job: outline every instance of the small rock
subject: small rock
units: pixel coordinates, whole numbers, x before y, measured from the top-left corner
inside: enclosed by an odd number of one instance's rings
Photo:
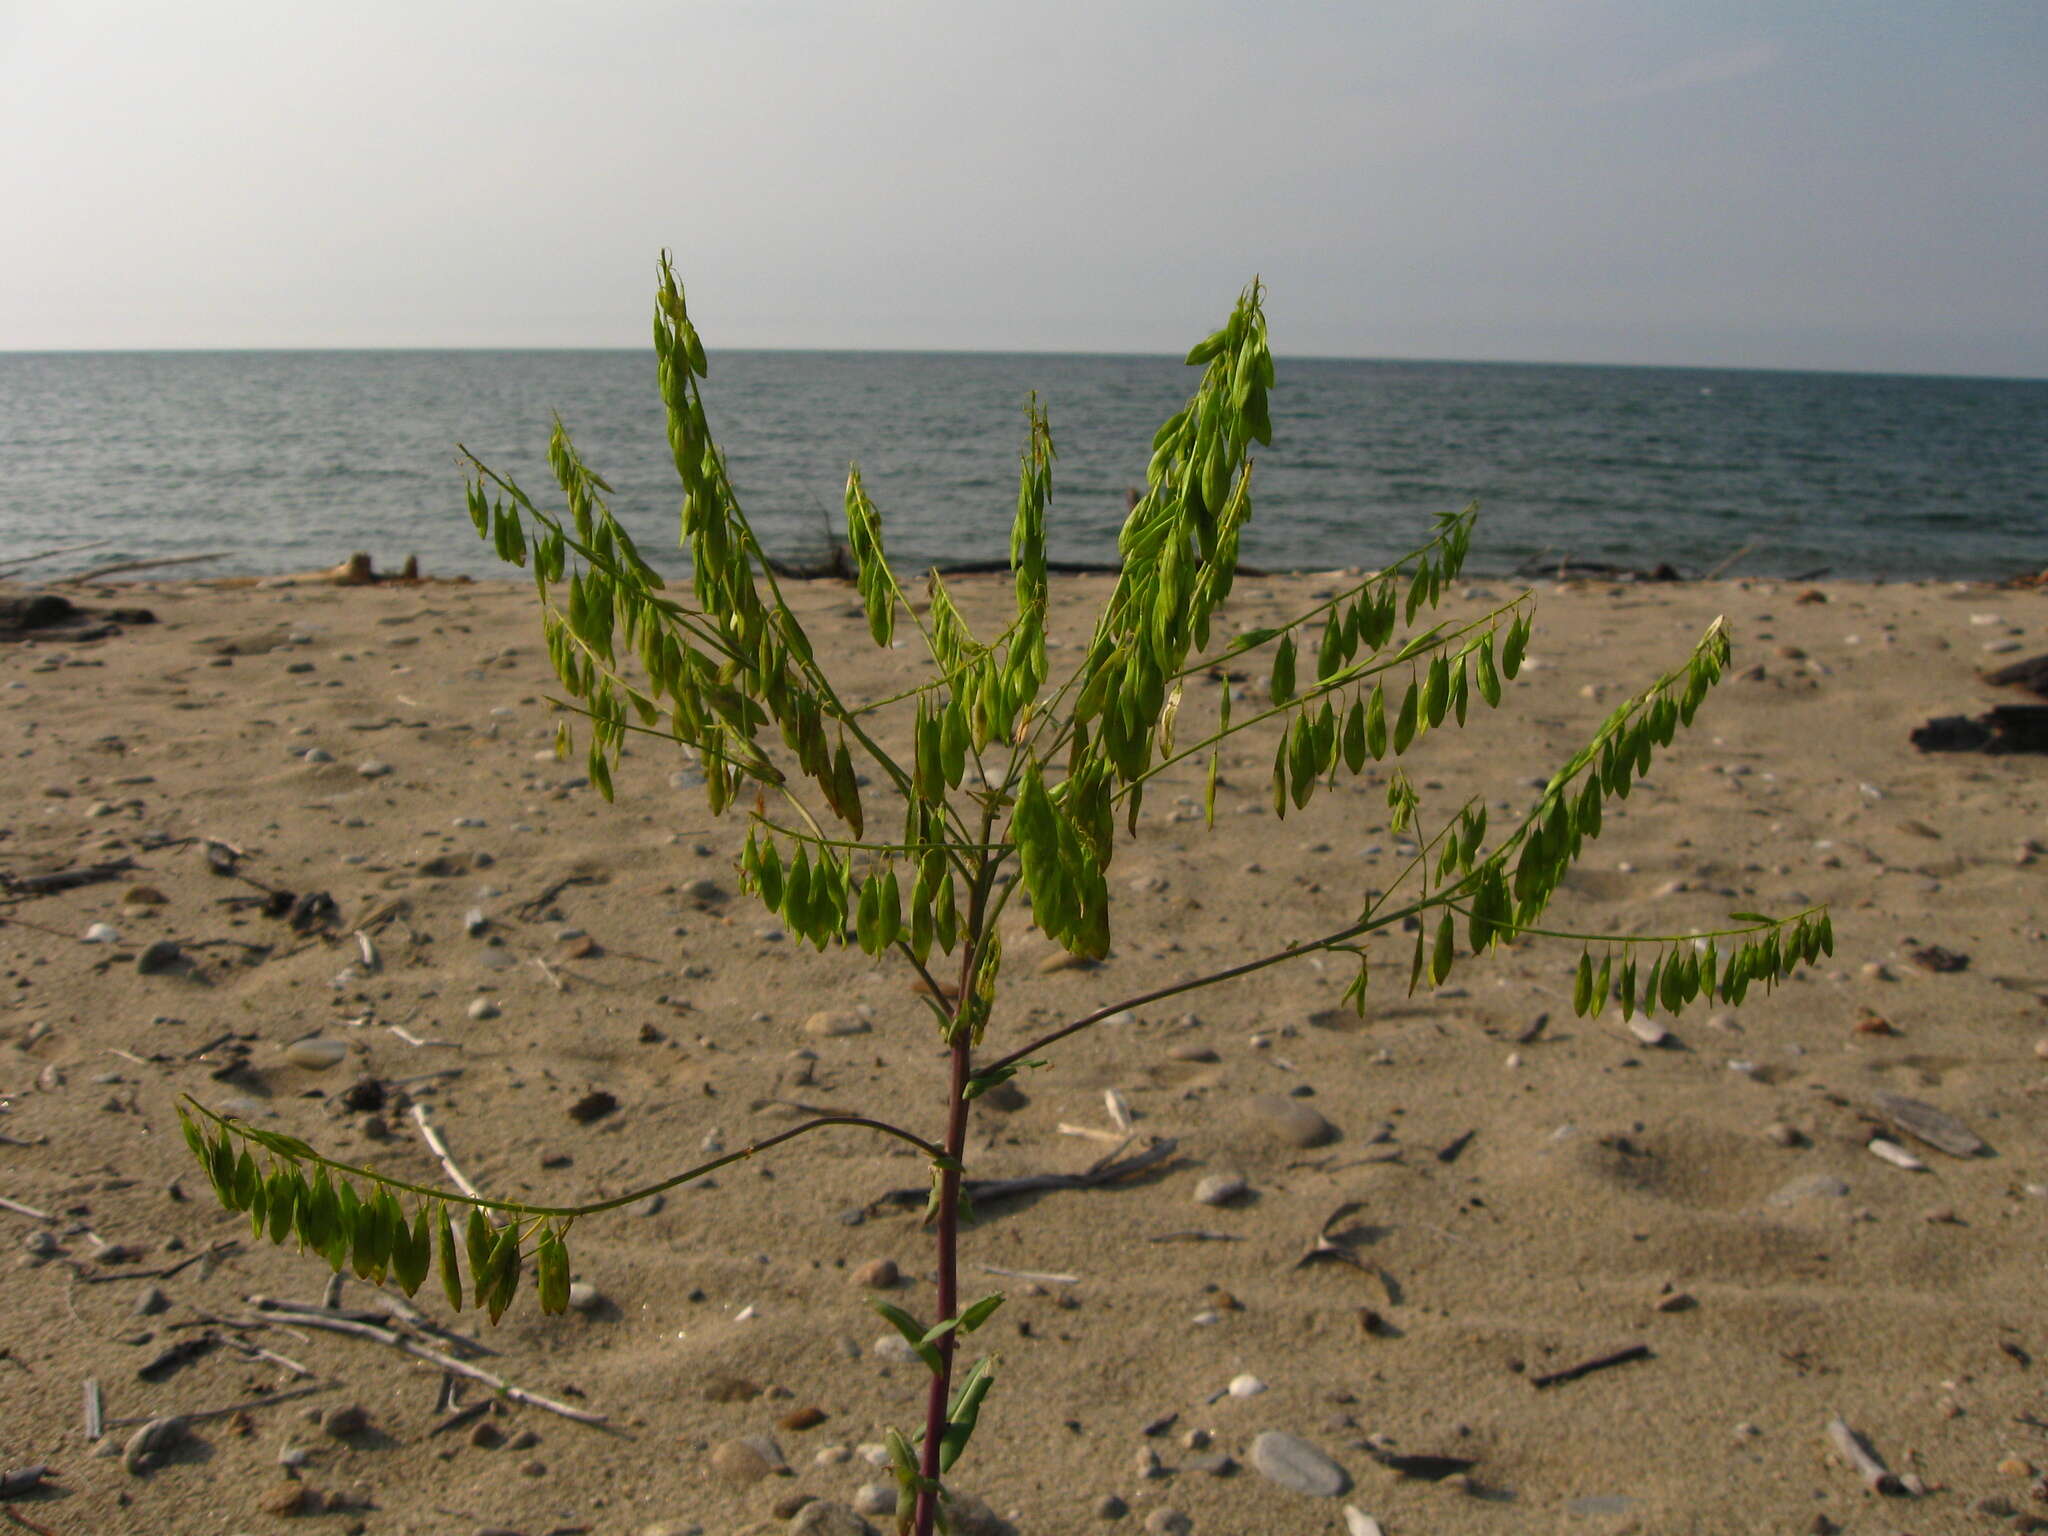
[[[333,1438],[344,1439],[361,1433],[369,1427],[369,1415],[360,1405],[350,1404],[329,1409],[321,1416],[320,1425],[323,1432]]]
[[[1763,1136],[1774,1145],[1785,1148],[1796,1148],[1804,1143],[1805,1137],[1797,1128],[1783,1121],[1773,1121],[1764,1127]]]
[[[898,1490],[894,1483],[884,1482],[870,1482],[860,1486],[854,1496],[853,1507],[857,1514],[883,1516],[894,1514],[897,1506]]]
[[[389,775],[392,771],[391,765],[377,759],[368,759],[358,764],[356,771],[362,778],[373,779]]]
[[[285,1481],[275,1486],[259,1500],[258,1507],[262,1512],[276,1517],[289,1518],[321,1513],[323,1502],[319,1493],[304,1483],[296,1481]]]
[[[1144,1530],[1151,1536],[1189,1536],[1194,1528],[1193,1522],[1185,1513],[1169,1508],[1159,1508],[1151,1512],[1145,1519]]]
[[[1145,1445],[1136,1452],[1133,1465],[1134,1474],[1140,1481],[1162,1480],[1171,1475],[1162,1462],[1156,1449]]]
[[[465,931],[470,937],[480,937],[487,931],[491,922],[481,908],[473,907],[465,912],[463,920]]]
[[[1669,1030],[1660,1023],[1645,1015],[1638,1014],[1629,1020],[1627,1026],[1631,1034],[1643,1045],[1650,1048],[1660,1048],[1671,1042],[1673,1038]]]
[[[911,1363],[920,1359],[908,1340],[898,1333],[892,1332],[875,1339],[870,1351],[876,1358],[895,1363]]]
[[[140,1476],[153,1469],[167,1452],[183,1441],[187,1433],[187,1422],[183,1417],[168,1416],[153,1419],[136,1429],[123,1446],[122,1456],[124,1467],[131,1475]]]
[[[335,761],[334,755],[325,749],[318,747],[314,747],[305,751],[302,755],[302,761],[312,765],[321,765],[331,763]]]
[[[185,957],[181,948],[174,940],[162,939],[153,942],[144,948],[135,961],[137,971],[144,975],[164,974],[179,969],[184,963]]]
[[[1251,1113],[1263,1129],[1285,1145],[1301,1149],[1316,1147],[1333,1139],[1337,1134],[1336,1128],[1320,1113],[1300,1100],[1277,1094],[1255,1096],[1250,1102]]]
[[[778,1421],[779,1427],[792,1432],[806,1431],[824,1422],[828,1415],[816,1405],[806,1405],[781,1416]]]
[[[473,1021],[483,1021],[493,1019],[499,1016],[500,1010],[496,1002],[488,997],[480,997],[473,1000],[466,1009],[467,1016]]]
[[[1249,1186],[1241,1176],[1234,1174],[1212,1174],[1199,1181],[1194,1192],[1195,1202],[1210,1206],[1225,1206],[1248,1193]]]
[[[1237,1399],[1246,1399],[1263,1393],[1268,1390],[1267,1385],[1259,1378],[1247,1372],[1233,1378],[1227,1387],[1228,1395]]]
[[[139,1316],[155,1315],[168,1309],[171,1304],[164,1292],[155,1285],[147,1285],[134,1302],[132,1309],[133,1314]]]
[[[618,1102],[614,1095],[604,1090],[593,1090],[572,1103],[567,1112],[570,1118],[578,1124],[589,1124],[614,1112],[618,1107]]]
[[[321,1071],[337,1066],[347,1055],[347,1046],[339,1040],[315,1037],[297,1041],[286,1047],[284,1057],[292,1065],[306,1070]]]
[[[725,900],[726,893],[716,881],[703,877],[698,877],[686,882],[681,889],[681,894],[688,900],[700,906],[716,903]]]
[[[808,1035],[820,1038],[843,1037],[869,1032],[869,1022],[856,1013],[844,1010],[828,1010],[814,1013],[804,1020],[803,1029]]]
[[[1384,1529],[1377,1520],[1361,1511],[1354,1506],[1346,1505],[1342,1510],[1347,1536],[1384,1536]]]
[[[1822,1172],[1816,1172],[1798,1177],[1781,1186],[1764,1200],[1765,1206],[1786,1207],[1813,1199],[1833,1199],[1846,1198],[1850,1192],[1849,1184],[1837,1176]]]
[[[714,1471],[730,1481],[751,1485],[787,1467],[779,1451],[761,1436],[723,1441],[711,1451],[710,1463]]]
[[[1093,1512],[1097,1518],[1107,1521],[1115,1521],[1126,1517],[1129,1512],[1129,1506],[1123,1499],[1113,1493],[1104,1495],[1094,1503]]]
[[[1250,1463],[1263,1476],[1280,1487],[1311,1497],[1337,1497],[1350,1488],[1350,1479],[1345,1470],[1317,1447],[1298,1437],[1277,1430],[1267,1430],[1256,1437],[1250,1451]]]
[[[816,1499],[802,1508],[788,1526],[788,1536],[875,1536],[874,1527],[857,1513],[843,1504]]]
[[[1211,1047],[1191,1042],[1180,1042],[1169,1047],[1168,1053],[1169,1059],[1189,1063],[1213,1063],[1219,1060],[1218,1053]]]
[[[113,926],[104,922],[95,922],[87,927],[82,936],[82,942],[91,943],[115,944],[120,942],[120,935]]]
[[[468,1437],[469,1443],[476,1448],[488,1450],[495,1449],[504,1444],[505,1437],[501,1429],[492,1421],[486,1419],[473,1426]]]
[[[595,1286],[586,1282],[572,1282],[569,1288],[568,1304],[571,1309],[584,1313],[598,1312],[607,1306],[607,1298]]]
[[[2019,1457],[2006,1457],[1998,1463],[1997,1470],[2000,1475],[2015,1478],[2027,1478],[2033,1476],[2035,1469],[2031,1463]]]
[[[1654,1310],[1660,1313],[1670,1314],[1691,1310],[1697,1306],[1697,1301],[1691,1294],[1681,1291],[1675,1291],[1660,1296],[1654,1304]]]
[[[890,1289],[898,1284],[900,1277],[898,1267],[894,1260],[885,1257],[871,1260],[861,1265],[853,1272],[852,1279],[856,1285],[869,1289]]]

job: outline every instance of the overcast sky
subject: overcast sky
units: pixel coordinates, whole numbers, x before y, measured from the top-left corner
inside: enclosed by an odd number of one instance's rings
[[[672,246],[706,340],[721,346],[1176,351],[1207,329],[1254,272],[1268,280],[1276,351],[1301,354],[1737,365],[2048,375],[2048,3],[1514,0],[1203,3],[1199,0],[899,0],[895,3],[445,0],[0,0],[0,348],[644,345],[656,252]]]

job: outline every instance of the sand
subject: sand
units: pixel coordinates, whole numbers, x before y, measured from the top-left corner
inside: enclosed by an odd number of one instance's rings
[[[1837,957],[1740,1011],[1689,1010],[1662,1047],[1569,1009],[1574,947],[1532,943],[1461,967],[1436,995],[1405,996],[1406,941],[1385,936],[1366,1019],[1335,1013],[1348,972],[1313,962],[1137,1010],[1054,1049],[1015,1105],[977,1113],[969,1172],[986,1178],[1082,1169],[1109,1151],[1108,1088],[1173,1155],[1124,1186],[1040,1193],[991,1206],[964,1237],[965,1286],[1010,1295],[984,1333],[1001,1375],[957,1481],[1026,1535],[1170,1528],[1178,1510],[1199,1534],[1342,1532],[1347,1503],[1393,1533],[1931,1531],[2009,1528],[2048,1452],[2042,1240],[2048,1181],[2043,1092],[2042,761],[1915,752],[1911,726],[1996,701],[1975,675],[2009,639],[2042,650],[2048,596],[1979,587],[1756,583],[1544,587],[1531,663],[1499,710],[1425,740],[1410,766],[1428,809],[1479,791],[1518,807],[1615,702],[1727,613],[1737,666],[1585,859],[1550,913],[1559,927],[1672,932],[1742,909],[1832,904]],[[296,1524],[375,1533],[782,1531],[796,1495],[850,1503],[875,1468],[820,1455],[918,1417],[922,1370],[883,1358],[855,1269],[887,1257],[907,1276],[892,1300],[928,1313],[931,1246],[914,1212],[874,1202],[924,1178],[915,1154],[854,1130],[827,1131],[573,1232],[576,1271],[604,1297],[597,1310],[544,1319],[526,1295],[497,1329],[422,1292],[426,1315],[496,1351],[477,1362],[511,1382],[611,1420],[612,1434],[509,1405],[440,1433],[441,1373],[370,1341],[292,1328],[245,1298],[321,1299],[325,1266],[248,1238],[187,1161],[172,1106],[186,1092],[415,1180],[443,1179],[405,1104],[422,1106],[465,1174],[494,1193],[556,1201],[620,1192],[789,1125],[799,1103],[894,1115],[937,1134],[944,1064],[901,968],[790,943],[733,878],[741,822],[712,820],[673,748],[635,745],[609,808],[548,750],[550,683],[527,586],[269,587],[142,583],[91,600],[152,609],[159,621],[84,644],[55,637],[0,647],[0,866],[9,876],[132,858],[113,879],[0,905],[0,1194],[50,1219],[0,1210],[0,1467],[49,1463],[47,1490],[7,1506],[52,1533],[286,1530],[291,1477],[336,1509]],[[1194,774],[1161,784],[1114,868],[1115,951],[1100,969],[1040,971],[1052,948],[1016,919],[994,1042],[1339,925],[1396,867],[1379,786],[1347,786],[1276,822],[1262,741],[1226,752],[1215,830],[1193,817]],[[91,1377],[112,1420],[201,1411],[312,1384],[312,1394],[202,1422],[146,1476],[94,1455],[80,1408]],[[1931,1103],[1981,1134],[1989,1152],[1963,1160],[1908,1141],[1925,1171],[1894,1168],[1865,1149],[1879,1090]],[[906,660],[867,645],[849,588],[816,582],[792,598],[853,694],[882,689]],[[1253,1438],[1278,1428],[1321,1447],[1353,1484],[1340,1499],[1283,1492],[1249,1464]],[[339,904],[333,936],[305,938],[241,899],[261,892],[209,869],[203,838],[240,848],[241,875]],[[1301,1089],[1341,1135],[1308,1151],[1272,1139],[1252,1102]],[[1878,1499],[1827,1446],[1838,1414],[1925,1495]],[[211,1320],[313,1373],[219,1347],[146,1382],[137,1370]],[[1334,583],[1310,576],[1242,581],[1230,617],[1254,625]],[[771,1435],[792,1473],[745,1483],[713,1469],[715,1446]],[[1104,582],[1061,583],[1053,634],[1078,639]],[[346,1061],[323,1072],[290,1065],[284,1046],[309,1034],[345,1042]],[[359,1076],[407,1086],[375,1123],[340,1100]],[[1386,1454],[1469,1459],[1462,1478],[1401,1477]],[[1545,1388],[1537,1377],[1634,1344],[1647,1355]],[[1236,1204],[1198,1205],[1196,1183],[1224,1173],[1250,1185]],[[165,938],[195,964],[146,976],[136,959]],[[858,1011],[863,1033],[806,1034],[818,1010]],[[308,1417],[353,1404],[367,1426],[338,1439]],[[1330,1233],[1349,1261],[1295,1265],[1339,1208]],[[380,969],[365,971],[351,930],[372,916]],[[585,1125],[568,1108],[596,1089],[619,1107]],[[1214,717],[1214,685],[1191,690],[1183,727]],[[1968,966],[1934,973],[1910,956],[1938,944]],[[1448,605],[1474,612],[1505,585],[1482,581]],[[350,1279],[341,1306],[374,1311],[379,1294]]]

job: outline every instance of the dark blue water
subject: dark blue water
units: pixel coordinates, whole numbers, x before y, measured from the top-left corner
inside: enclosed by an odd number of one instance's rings
[[[1270,569],[1374,565],[1417,542],[1433,511],[1482,502],[1472,569],[1502,572],[1535,555],[1700,572],[1752,542],[1742,573],[1984,577],[2048,566],[2048,382],[1674,369],[1282,359],[1245,561]],[[228,558],[189,574],[265,573],[333,564],[359,548],[387,567],[416,552],[430,575],[499,571],[466,522],[454,444],[463,442],[539,496],[553,490],[543,457],[551,411],[559,411],[591,460],[619,490],[615,508],[651,556],[674,545],[676,497],[649,353],[532,351],[0,354],[0,559],[92,539],[105,545],[35,569],[38,575],[119,558],[227,551]],[[913,563],[1003,556],[1028,391],[1047,402],[1060,455],[1049,537],[1055,560],[1111,560],[1127,487],[1140,483],[1154,426],[1183,400],[1196,375],[1169,358],[1103,356],[739,352],[715,354],[706,398],[745,505],[771,552],[810,558],[838,524],[845,463],[858,456],[895,554]]]

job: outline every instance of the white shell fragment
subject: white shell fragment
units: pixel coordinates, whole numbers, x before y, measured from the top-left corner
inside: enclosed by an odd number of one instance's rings
[[[1898,1168],[1908,1171],[1926,1171],[1927,1164],[1898,1144],[1882,1137],[1871,1139],[1867,1146],[1867,1151]]]

